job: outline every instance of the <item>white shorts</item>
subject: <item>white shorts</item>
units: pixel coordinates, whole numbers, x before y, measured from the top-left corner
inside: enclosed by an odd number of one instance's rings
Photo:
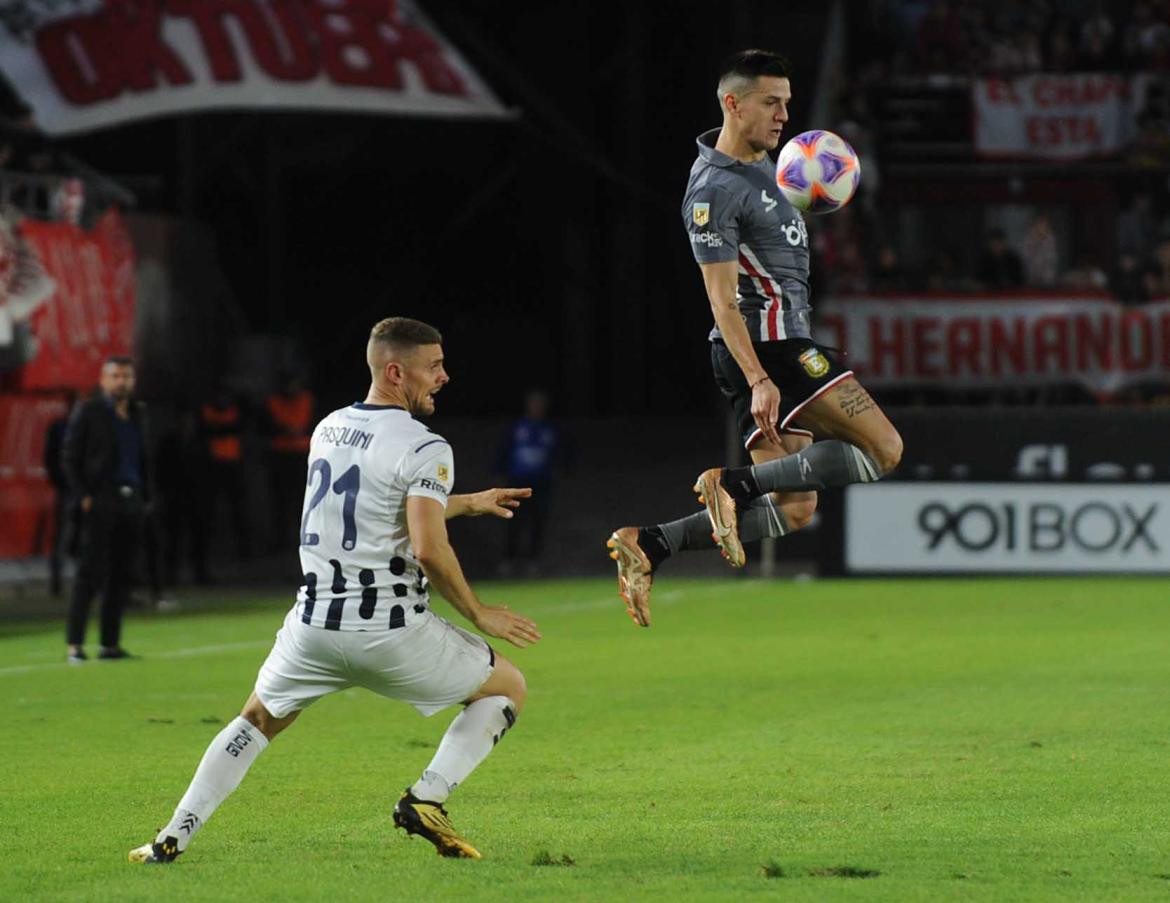
[[[472,696],[494,671],[495,655],[484,639],[443,619],[428,609],[418,612],[408,608],[405,627],[374,631],[337,631],[304,625],[291,609],[257,677],[254,691],[269,712],[278,719],[301,710],[325,695],[359,685],[380,695],[409,703],[426,717]]]

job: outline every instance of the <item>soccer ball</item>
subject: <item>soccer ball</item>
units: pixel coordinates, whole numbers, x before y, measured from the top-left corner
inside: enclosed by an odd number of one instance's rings
[[[784,145],[777,160],[776,179],[778,187],[794,208],[816,214],[827,213],[841,208],[851,199],[860,182],[860,162],[852,147],[838,135],[826,130],[813,130],[796,135]]]

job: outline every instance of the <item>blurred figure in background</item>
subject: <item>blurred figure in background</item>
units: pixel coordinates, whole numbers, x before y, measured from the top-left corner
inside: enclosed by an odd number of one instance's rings
[[[902,264],[899,259],[897,249],[891,243],[885,243],[880,246],[873,267],[873,272],[871,280],[871,289],[876,292],[902,292],[910,290],[913,282],[912,275]]]
[[[1146,289],[1144,274],[1138,259],[1133,253],[1124,252],[1119,255],[1117,265],[1110,277],[1110,288],[1120,302],[1127,305],[1140,305],[1146,303],[1149,299]]]
[[[527,504],[516,510],[508,526],[506,553],[499,569],[502,576],[511,575],[522,563],[530,575],[537,572],[544,544],[544,536],[554,477],[554,469],[562,450],[562,440],[559,428],[548,420],[549,396],[542,390],[531,390],[525,396],[525,415],[513,423],[501,449],[497,470],[505,476],[507,485],[531,487],[533,494]]]
[[[265,398],[266,429],[267,437],[266,462],[270,486],[270,507],[272,519],[271,551],[278,552],[287,548],[288,542],[298,533],[301,508],[307,476],[307,459],[314,422],[314,396],[303,384],[301,377],[293,372],[283,376],[279,390]]]
[[[1049,287],[1055,285],[1059,268],[1058,251],[1056,237],[1047,214],[1040,212],[1035,216],[1024,238],[1023,246],[1024,254],[1025,280],[1029,286],[1040,287]]]
[[[1019,254],[1007,245],[1005,232],[998,227],[988,231],[987,239],[978,263],[978,278],[987,289],[1009,289],[1021,286],[1024,278],[1023,264]]]
[[[69,416],[76,402],[76,393],[70,392],[67,397],[65,413],[48,425],[44,450],[44,466],[50,483],[54,491],[52,527],[49,560],[49,593],[55,597],[61,595],[63,562],[67,548],[73,546],[75,513],[70,497],[68,481],[63,466],[62,453]]]
[[[243,439],[245,416],[243,407],[226,386],[220,385],[212,400],[201,405],[198,410],[198,425],[205,465],[194,511],[196,523],[193,540],[197,574],[208,583],[208,545],[216,528],[217,503],[221,498],[225,501],[232,526],[236,556],[247,559],[251,554],[251,538],[246,508],[247,488],[243,464]]]
[[[130,656],[120,645],[122,615],[131,587],[140,541],[145,505],[149,498],[146,425],[142,405],[132,401],[135,382],[134,366],[129,358],[111,357],[102,365],[99,394],[75,406],[64,435],[62,468],[80,511],[80,555],[67,624],[68,660],[72,665],[87,660],[83,647],[88,613],[94,594],[103,594],[99,659],[122,659]]]

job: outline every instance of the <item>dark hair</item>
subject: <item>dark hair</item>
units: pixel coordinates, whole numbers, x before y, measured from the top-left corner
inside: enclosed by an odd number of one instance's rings
[[[789,61],[783,56],[773,52],[757,49],[748,49],[733,54],[724,60],[719,69],[719,80],[721,84],[728,76],[736,76],[753,80],[762,76],[789,78],[791,69]]]
[[[134,361],[130,356],[120,355],[109,355],[103,362],[103,366],[109,365],[126,366],[134,366]]]
[[[380,321],[371,329],[370,340],[401,348],[407,348],[442,343],[442,337],[437,329],[420,321],[404,317],[389,317]]]

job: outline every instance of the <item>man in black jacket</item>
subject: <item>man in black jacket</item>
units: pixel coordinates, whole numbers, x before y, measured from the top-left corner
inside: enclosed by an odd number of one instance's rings
[[[80,513],[79,561],[67,625],[68,662],[77,664],[86,660],[83,646],[90,603],[97,592],[103,593],[99,659],[117,659],[129,657],[120,644],[122,614],[129,594],[140,538],[144,509],[148,498],[146,425],[141,405],[131,401],[135,379],[133,364],[128,358],[111,357],[102,365],[99,394],[75,406],[66,431],[62,459],[64,471]]]

